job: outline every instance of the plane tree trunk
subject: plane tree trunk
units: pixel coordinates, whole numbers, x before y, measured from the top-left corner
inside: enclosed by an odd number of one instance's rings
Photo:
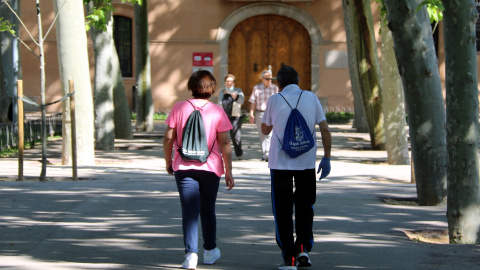
[[[139,131],[153,131],[153,118],[154,110],[151,89],[150,57],[149,50],[149,37],[147,1],[142,1],[142,3],[137,3],[134,5],[135,15],[135,24],[136,34],[135,38],[136,42],[136,84],[137,88],[136,111],[137,115],[136,120],[136,129]]]
[[[60,7],[64,4],[64,0],[53,0],[55,12],[60,14],[56,22],[57,48],[62,91],[63,95],[69,94],[69,86],[68,79],[74,81],[75,92],[76,134],[78,165],[90,165],[95,164],[94,143],[94,117],[92,92],[88,58],[84,11],[83,1],[67,1],[60,12],[59,11]],[[71,138],[70,107],[68,102],[63,102],[62,110],[64,123],[63,126],[63,149],[62,160],[63,164],[71,164]]]
[[[448,154],[447,173],[448,185],[447,216],[449,228],[449,235],[450,243],[461,244],[480,244],[480,192],[478,151],[479,147],[479,117],[477,63],[473,60],[477,58],[475,23],[478,16],[474,0],[454,1],[442,1],[445,8],[444,25],[446,60],[446,77],[447,131],[447,144]]]
[[[358,75],[358,83],[365,110],[371,141],[372,150],[381,150],[385,149],[384,123],[382,109],[382,89],[380,71],[380,66],[378,58],[371,8],[369,0],[347,0],[343,5],[348,7],[348,16],[352,20],[348,23],[351,27],[349,32],[352,36],[351,41],[348,45],[354,48],[349,51],[354,59],[354,65],[353,65],[355,77]]]
[[[386,144],[386,148],[388,156],[388,163],[391,165],[405,165],[410,164],[409,150],[407,136],[406,124],[405,101],[402,83],[397,64],[393,47],[393,40],[391,32],[383,21],[381,24],[382,48],[382,64],[381,68],[382,74],[383,96],[383,107]]]
[[[412,152],[418,199],[420,205],[440,205],[446,203],[446,159],[445,104],[443,99],[437,59],[428,15],[425,6],[416,12],[421,0],[385,0],[388,24],[393,36],[395,53],[404,89],[407,109]]]

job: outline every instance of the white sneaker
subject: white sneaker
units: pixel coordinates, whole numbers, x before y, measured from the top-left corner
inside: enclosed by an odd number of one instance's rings
[[[219,249],[217,248],[215,248],[211,250],[205,250],[204,253],[204,264],[206,264],[210,265],[214,263],[214,262],[220,258],[221,254]]]
[[[282,270],[297,270],[297,266],[292,266],[283,264],[277,269]]]
[[[198,260],[198,255],[195,253],[189,253],[185,256],[186,258],[183,263],[182,266],[183,269],[196,269],[197,264]]]
[[[295,264],[295,260],[293,257],[291,262],[290,260],[285,260],[283,264],[282,263],[278,269],[281,270],[297,270],[297,266]]]
[[[307,252],[302,252],[297,255],[298,268],[312,267],[312,264],[310,260],[309,255]]]

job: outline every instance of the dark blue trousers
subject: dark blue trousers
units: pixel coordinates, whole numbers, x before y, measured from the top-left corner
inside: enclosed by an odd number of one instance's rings
[[[277,170],[271,169],[271,190],[273,214],[275,219],[276,233],[276,240],[278,245],[282,250],[282,255],[284,259],[289,261],[299,253],[300,253],[302,244],[305,252],[310,252],[314,242],[312,229],[314,214],[314,206],[316,199],[316,180],[315,169],[299,170]],[[295,210],[295,223],[293,220],[294,208]],[[296,240],[294,236],[294,230],[296,235]]]
[[[204,242],[203,247],[206,251],[216,248],[216,225],[215,204],[219,187],[220,178],[215,173],[197,170],[187,170],[183,171],[175,171],[175,177],[179,193],[182,209],[182,225],[184,237],[185,253],[189,252],[198,253],[198,221],[199,215],[201,219],[203,238]]]

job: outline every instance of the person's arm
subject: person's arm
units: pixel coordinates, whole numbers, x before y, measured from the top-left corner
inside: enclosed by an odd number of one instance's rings
[[[173,175],[174,173],[172,167],[172,154],[173,144],[176,138],[176,129],[172,129],[172,128],[168,126],[165,132],[164,136],[163,145],[164,157],[166,165],[166,170],[168,174]]]
[[[261,128],[262,133],[265,135],[269,135],[273,128],[273,126],[269,126],[264,123],[262,123]]]
[[[228,191],[230,191],[234,186],[234,181],[232,171],[232,151],[229,137],[229,133],[228,131],[226,132],[222,132],[217,134],[217,140],[220,146],[224,163],[225,169],[225,176],[226,186],[228,187]]]
[[[232,95],[232,97],[237,103],[242,104],[244,103],[244,95],[241,89],[239,88],[235,88],[235,96]]]
[[[332,139],[330,129],[329,131],[329,127],[326,121],[323,121],[319,123],[320,130],[322,138],[322,142],[324,150],[324,157],[326,158],[330,158],[331,156]]]
[[[224,89],[222,89],[219,93],[218,100],[218,104],[221,105],[222,105],[222,101],[224,96]]]
[[[250,113],[249,120],[252,125],[255,121],[254,114],[256,104],[255,103],[251,103],[250,106]]]
[[[322,138],[322,142],[324,150],[324,156],[321,161],[319,165],[319,167],[317,171],[317,174],[321,172],[321,174],[319,180],[321,180],[326,177],[330,174],[331,168],[330,160],[331,152],[332,140],[330,131],[327,123],[325,120],[321,122],[320,121],[319,125]]]

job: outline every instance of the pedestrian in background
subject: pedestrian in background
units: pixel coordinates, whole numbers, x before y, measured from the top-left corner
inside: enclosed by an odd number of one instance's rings
[[[229,191],[234,187],[234,180],[232,174],[231,147],[228,132],[232,127],[229,120],[222,107],[210,102],[209,99],[216,90],[216,80],[210,72],[205,70],[200,70],[192,74],[188,81],[188,88],[192,93],[193,99],[176,103],[165,121],[167,125],[163,142],[165,163],[168,174],[175,175],[176,184],[179,192],[182,210],[182,223],[186,258],[181,267],[185,269],[196,269],[198,258],[198,218],[201,218],[203,236],[204,264],[213,264],[221,255],[216,243],[216,223],[215,204],[219,187],[220,177],[225,172],[225,180]],[[183,160],[178,151],[186,121],[195,108],[201,112],[204,123],[208,146],[211,151],[206,162]],[[172,162],[172,148],[175,149]]]
[[[259,135],[259,139],[262,153],[262,160],[268,161],[270,145],[271,135],[270,133],[264,134],[261,129],[262,119],[267,106],[267,100],[279,91],[278,86],[272,83],[272,73],[268,70],[264,70],[261,74],[261,83],[254,86],[252,93],[249,99],[250,104],[250,116],[249,114],[251,124],[256,123]]]
[[[231,139],[234,147],[235,154],[238,160],[241,160],[243,154],[241,136],[241,131],[243,120],[243,116],[239,107],[244,103],[244,95],[241,88],[235,87],[235,76],[232,74],[228,74],[225,78],[225,88],[219,92],[219,103],[223,108],[225,112],[229,118],[233,128],[230,132]]]
[[[316,138],[315,125],[319,124],[324,152],[319,168],[322,172],[320,179],[325,177],[330,173],[331,134],[321,105],[317,97],[313,92],[301,90],[298,86],[299,76],[296,70],[290,66],[283,66],[278,72],[276,77],[281,93],[272,96],[268,101],[263,119],[262,128],[263,134],[274,133],[270,149],[269,165],[272,185],[271,196],[273,212],[276,226],[276,241],[282,252],[284,263],[279,269],[297,269],[297,267],[311,267],[311,262],[308,254],[311,250],[314,242],[312,229],[314,214],[314,206],[316,199],[316,183],[315,164],[317,148],[316,142],[311,149],[295,158],[290,158],[288,154],[282,150],[282,144],[286,124],[292,109],[289,104],[293,106],[298,103],[297,108],[305,119],[310,130]],[[292,217],[294,213],[295,208],[295,224]],[[295,229],[296,239],[293,237]]]

